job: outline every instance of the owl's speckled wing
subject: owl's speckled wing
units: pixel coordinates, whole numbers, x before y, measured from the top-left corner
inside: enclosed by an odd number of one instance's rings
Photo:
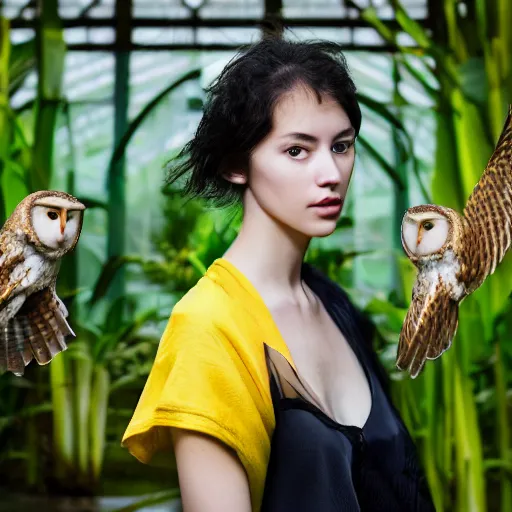
[[[12,269],[17,265],[23,262],[24,258],[22,245],[13,243],[5,247],[3,251],[0,245],[0,310],[3,304],[7,302],[15,288],[10,282]]]
[[[417,377],[422,370],[427,359],[436,359],[450,346],[458,326],[458,303],[451,298],[450,291],[439,275],[437,282],[428,286],[426,293],[422,288],[421,284],[417,284],[413,292],[413,297],[402,328],[399,339],[396,365],[401,370],[408,370],[412,378]]]
[[[23,375],[25,366],[34,358],[41,365],[49,363],[53,357],[67,348],[66,336],[75,336],[66,320],[68,314],[65,307],[57,296],[53,285],[30,295],[15,316],[8,321],[7,325],[0,333],[0,370],[7,370],[19,375]]]
[[[511,105],[501,136],[481,178],[469,198],[464,211],[464,215],[473,232],[478,234],[477,242],[466,258],[472,260],[466,262],[469,269],[473,268],[474,280],[472,290],[476,289],[485,279],[488,275],[493,273],[511,245],[512,233],[512,105]],[[475,269],[475,248],[478,248],[477,262],[478,270]]]

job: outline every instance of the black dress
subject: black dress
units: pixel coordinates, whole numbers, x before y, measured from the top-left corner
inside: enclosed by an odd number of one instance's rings
[[[363,428],[342,425],[334,421],[316,406],[302,398],[285,398],[273,375],[270,371],[272,396],[276,420],[261,512],[403,512],[430,512],[435,511],[425,477],[421,469],[411,437],[389,398],[386,374],[371,347],[372,326],[352,304],[342,289],[308,264],[304,264],[302,272],[303,279],[319,298],[349,343],[365,371],[371,389],[372,405],[368,419]]]

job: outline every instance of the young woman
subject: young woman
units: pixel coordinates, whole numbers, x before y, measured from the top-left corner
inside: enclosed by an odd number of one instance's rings
[[[243,222],[239,234],[222,258],[217,259],[193,288],[174,307],[151,372],[122,442],[140,460],[147,463],[155,453],[175,453],[184,512],[303,511],[434,511],[411,439],[387,395],[385,376],[371,347],[372,327],[355,308],[341,288],[303,261],[311,238],[331,235],[340,215],[354,165],[354,144],[362,120],[354,86],[339,46],[325,42],[294,43],[267,38],[230,62],[211,88],[197,132],[182,153],[183,161],[169,173],[170,183],[187,174],[185,192],[224,205],[237,201],[243,206]]]

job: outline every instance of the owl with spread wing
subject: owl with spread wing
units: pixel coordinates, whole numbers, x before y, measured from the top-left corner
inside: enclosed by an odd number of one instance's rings
[[[16,208],[0,231],[0,371],[9,371],[19,376],[23,375],[25,367],[34,358],[40,366],[49,363],[53,357],[67,348],[66,337],[75,336],[66,319],[68,312],[56,293],[56,282],[62,257],[75,248],[81,232],[85,206],[74,197],[66,193],[57,191],[39,191],[26,197]]]
[[[508,115],[499,140],[482,176],[469,197],[462,216],[452,209],[436,205],[421,205],[407,209],[402,222],[401,237],[405,253],[419,270],[412,292],[412,299],[399,337],[396,364],[399,369],[408,371],[413,379],[417,377],[424,367],[426,360],[434,360],[450,347],[458,326],[458,311],[460,303],[469,295],[482,285],[486,278],[493,273],[510,247],[512,234],[512,105],[510,105]]]

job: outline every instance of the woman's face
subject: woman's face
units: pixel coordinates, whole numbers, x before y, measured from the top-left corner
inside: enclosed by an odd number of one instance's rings
[[[273,127],[270,133],[254,150],[251,156],[244,202],[245,215],[253,215],[255,211],[263,212],[284,226],[309,238],[327,236],[334,231],[342,208],[354,165],[354,144],[355,132],[347,115],[341,106],[331,97],[323,95],[321,104],[313,92],[303,87],[297,87],[279,99],[273,112]],[[333,200],[333,205],[320,207],[315,204],[328,199]]]

